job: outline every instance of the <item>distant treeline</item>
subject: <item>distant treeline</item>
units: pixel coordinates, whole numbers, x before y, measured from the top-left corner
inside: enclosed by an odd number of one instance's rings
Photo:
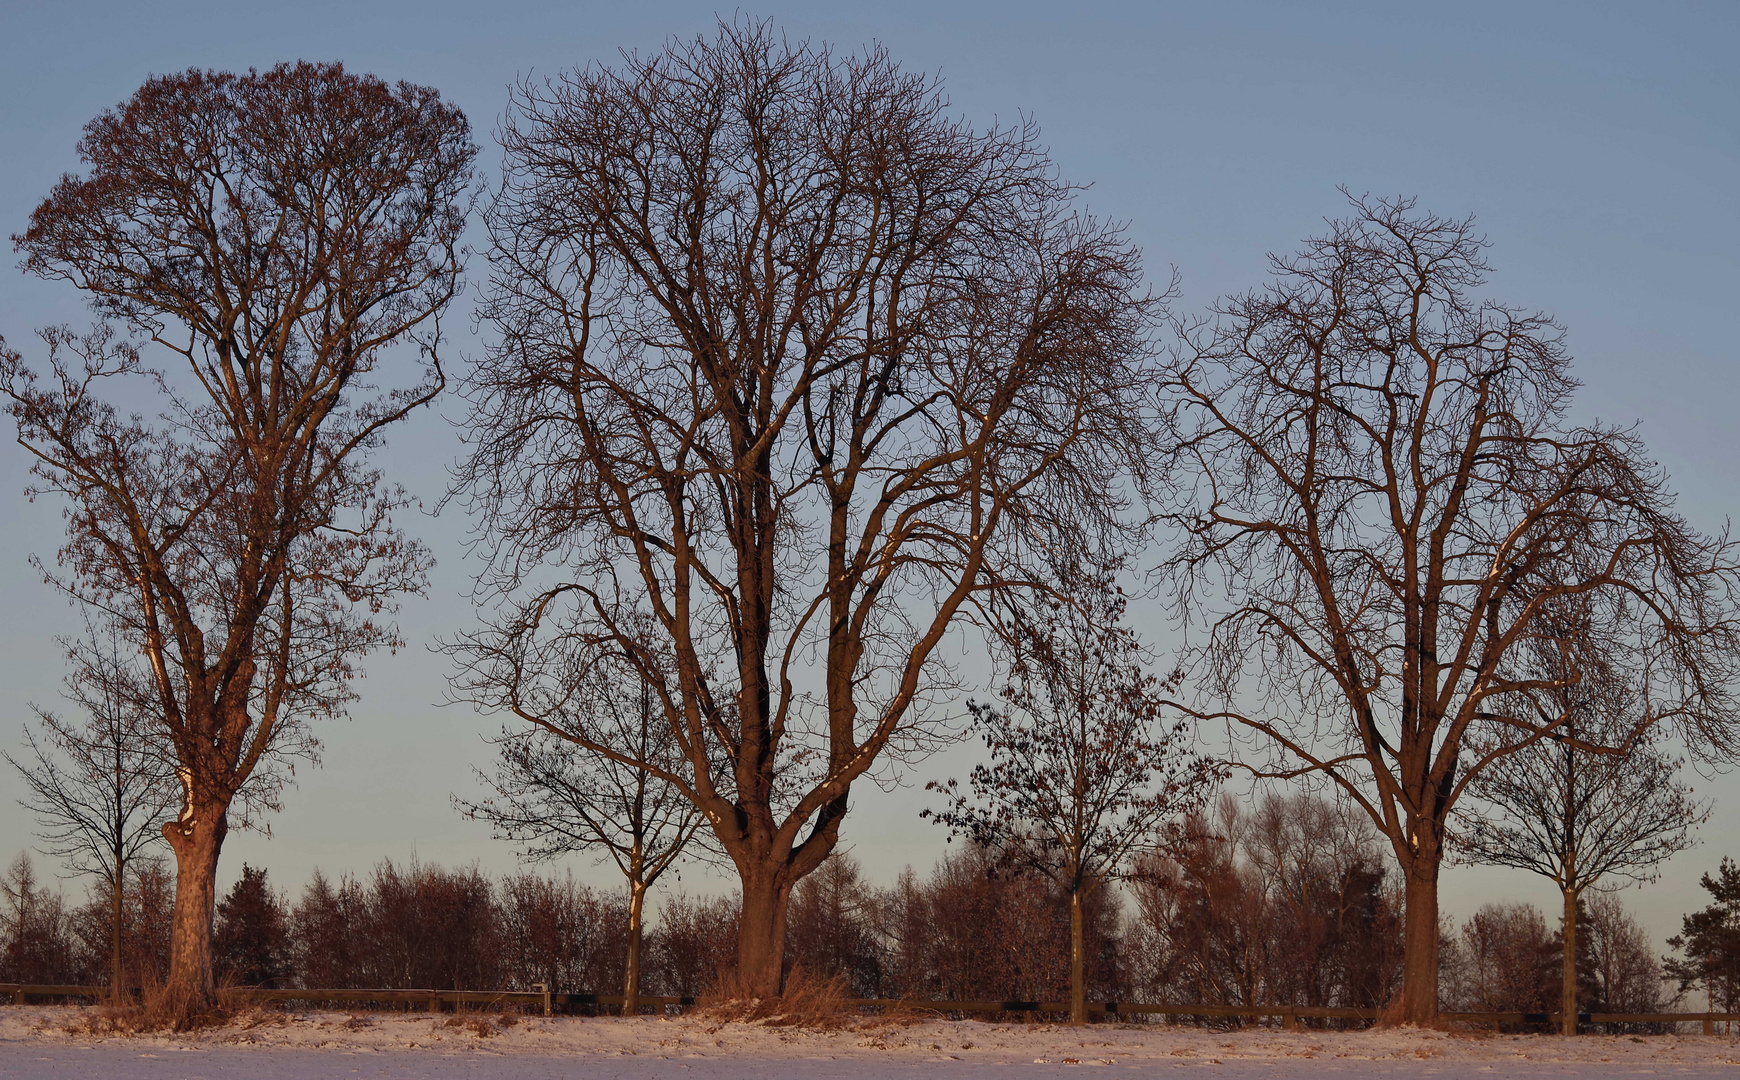
[[[1299,796],[1264,800],[1253,812],[1224,799],[1213,815],[1196,821],[1175,858],[1149,862],[1132,881],[1091,893],[1087,951],[1091,1000],[1380,1007],[1393,998],[1402,972],[1401,892],[1369,827],[1326,802]],[[624,980],[627,897],[561,876],[521,872],[494,879],[477,869],[384,861],[364,878],[315,875],[295,898],[272,889],[266,871],[249,868],[218,905],[216,947],[220,977],[232,985],[524,990],[543,982],[560,991],[616,991]],[[887,889],[867,881],[850,855],[837,855],[797,886],[787,929],[787,966],[841,978],[852,997],[1062,1000],[1070,985],[1068,896],[1034,877],[1009,872],[994,854],[969,846],[951,851],[924,877],[908,869]],[[1443,936],[1443,991],[1447,1008],[1546,1011],[1556,1006],[1559,936],[1529,904],[1492,904]],[[20,856],[5,878],[0,981],[98,983],[106,980],[110,914],[106,895],[69,909]],[[737,898],[666,894],[647,936],[644,993],[702,995],[735,958]],[[1616,898],[1603,895],[1586,907],[1578,952],[1585,1008],[1595,1011],[1651,1011],[1667,1006],[1660,969],[1647,936]],[[147,864],[128,889],[124,914],[125,965],[133,980],[151,985],[166,973],[173,885],[161,864]]]

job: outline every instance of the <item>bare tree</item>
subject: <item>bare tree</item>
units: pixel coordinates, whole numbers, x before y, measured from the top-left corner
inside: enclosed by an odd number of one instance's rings
[[[1192,751],[1193,725],[1161,721],[1161,681],[1145,670],[1134,634],[1119,623],[1126,603],[1109,580],[1087,581],[1074,591],[1074,603],[1057,602],[1019,619],[1014,632],[1017,655],[1010,678],[1000,692],[1003,708],[969,701],[973,726],[986,745],[990,761],[974,767],[965,793],[954,780],[927,785],[951,797],[945,809],[922,812],[1011,864],[1044,876],[1070,898],[1071,1021],[1087,1022],[1084,940],[1084,902],[1095,889],[1125,873],[1133,859],[1164,847],[1166,827],[1200,808],[1220,775],[1218,766]]]
[[[492,822],[498,835],[524,845],[523,858],[547,861],[571,852],[602,850],[629,882],[629,898],[623,1015],[636,1015],[641,981],[644,901],[648,891],[690,848],[705,820],[698,808],[677,789],[638,762],[670,774],[682,768],[683,759],[650,686],[640,681],[632,669],[625,672],[595,665],[580,672],[562,707],[545,716],[550,725],[581,734],[582,741],[562,738],[541,727],[505,731],[500,741],[500,760],[493,777],[478,772],[495,794],[481,802],[458,801],[466,814]],[[611,747],[615,756],[598,751],[587,743]]]
[[[1513,662],[1532,641],[1554,635],[1542,613],[1565,598],[1581,598],[1596,636],[1586,648],[1623,667],[1643,703],[1620,740],[1671,721],[1708,753],[1733,745],[1730,681],[1735,668],[1734,550],[1727,538],[1702,535],[1677,515],[1666,480],[1633,431],[1568,421],[1574,383],[1560,328],[1547,317],[1473,298],[1488,269],[1473,224],[1417,212],[1412,201],[1353,200],[1354,213],[1292,258],[1274,258],[1271,286],[1221,303],[1213,321],[1181,328],[1185,341],[1167,388],[1177,403],[1183,461],[1198,479],[1172,518],[1183,543],[1166,564],[1183,617],[1204,634],[1192,653],[1201,696],[1183,706],[1251,738],[1245,765],[1261,776],[1326,775],[1356,800],[1388,839],[1404,875],[1407,899],[1406,958],[1400,1005],[1403,1020],[1426,1023],[1437,1013],[1438,879],[1450,813],[1472,780],[1497,760],[1561,732],[1569,716],[1516,708],[1580,677],[1534,678]]]
[[[1537,711],[1543,725],[1564,718],[1550,738],[1497,758],[1470,781],[1466,793],[1496,813],[1471,812],[1450,836],[1467,861],[1525,870],[1551,879],[1562,891],[1562,1033],[1576,1035],[1578,1007],[1577,934],[1579,903],[1584,891],[1610,878],[1634,881],[1654,880],[1662,863],[1695,843],[1689,831],[1710,816],[1676,777],[1680,763],[1663,753],[1649,731],[1631,738],[1625,753],[1597,753],[1581,748],[1589,744],[1626,747],[1639,713],[1647,708],[1629,683],[1600,656],[1577,655],[1590,630],[1580,605],[1573,605],[1556,642],[1531,642],[1529,670],[1512,676],[1553,684],[1532,702],[1516,702],[1515,711]],[[1488,756],[1495,747],[1476,743],[1469,748],[1475,758]],[[1508,731],[1498,736],[1509,743],[1525,736]]]
[[[1589,981],[1593,983],[1596,996],[1593,1011],[1616,1013],[1647,1013],[1663,1011],[1672,1004],[1665,1000],[1663,974],[1653,938],[1634,916],[1627,911],[1616,893],[1597,892],[1587,904]],[[1631,1029],[1649,1032],[1663,1030],[1656,1025],[1628,1025]],[[1609,1025],[1605,1029],[1611,1033],[1620,1033],[1628,1028]]]
[[[300,63],[242,75],[196,71],[149,79],[129,101],[91,121],[77,149],[90,174],[62,178],[15,241],[29,272],[84,289],[104,324],[88,335],[46,330],[47,361],[38,369],[1,347],[0,381],[42,492],[66,501],[69,536],[52,583],[114,622],[148,669],[162,753],[174,759],[183,790],[179,815],[163,827],[177,862],[176,917],[165,1009],[180,1022],[213,1002],[211,939],[217,859],[233,813],[244,823],[275,804],[290,761],[315,749],[307,720],[343,712],[358,656],[398,640],[383,616],[402,592],[421,589],[429,555],[392,525],[407,497],[366,463],[387,428],[441,390],[438,314],[456,291],[475,149],[464,116],[430,89],[349,74],[341,66]],[[151,418],[114,405],[154,397],[160,412]],[[383,363],[409,342],[424,354]]]
[[[495,275],[482,313],[500,332],[470,383],[472,453],[458,477],[493,559],[482,579],[488,625],[458,643],[457,695],[649,769],[696,803],[742,882],[738,975],[752,994],[778,993],[789,892],[832,851],[854,782],[925,744],[931,704],[951,678],[938,650],[960,621],[1035,580],[1034,556],[1125,542],[1129,469],[1152,433],[1142,409],[1155,300],[1141,293],[1138,253],[1118,229],[1082,215],[1028,126],[980,132],[951,117],[936,81],[904,72],[879,49],[848,57],[782,39],[767,25],[739,21],[706,38],[519,88],[502,128],[505,179],[488,215]],[[662,769],[550,721],[566,673],[602,644],[627,654],[656,695],[684,768]]]
[[[71,645],[72,672],[65,680],[67,698],[86,716],[79,724],[33,706],[41,733],[25,728],[28,762],[0,753],[23,779],[28,795],[19,802],[36,817],[40,851],[62,860],[74,874],[97,876],[108,889],[111,908],[111,991],[119,1000],[125,993],[123,942],[125,889],[136,860],[164,840],[160,824],[172,815],[178,800],[178,786],[149,717],[149,686],[112,626],[108,634],[96,629]]]

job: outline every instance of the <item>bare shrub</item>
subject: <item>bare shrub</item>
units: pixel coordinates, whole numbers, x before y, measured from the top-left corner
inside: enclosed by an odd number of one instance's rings
[[[1352,808],[1303,794],[1266,797],[1252,813],[1230,796],[1221,799],[1213,816],[1191,822],[1188,841],[1169,858],[1151,860],[1134,884],[1135,911],[1125,953],[1138,994],[1153,1000],[1235,1005],[1282,1004],[1341,1007],[1380,1007],[1390,1000],[1398,984],[1401,964],[1401,903],[1375,832]]]
[[[650,950],[653,960],[649,981],[663,993],[678,996],[700,996],[706,993],[734,968],[739,907],[737,897],[695,897],[677,893],[663,902]]]
[[[1460,929],[1453,964],[1446,964],[1446,995],[1458,1008],[1470,1011],[1511,1011],[1546,1012],[1557,1004],[1558,982],[1555,966],[1559,947],[1540,910],[1527,903],[1493,903],[1482,906]]]

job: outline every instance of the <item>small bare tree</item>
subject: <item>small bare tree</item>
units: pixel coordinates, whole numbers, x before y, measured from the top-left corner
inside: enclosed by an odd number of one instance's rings
[[[647,769],[695,802],[742,882],[738,975],[750,994],[778,995],[790,890],[833,850],[854,782],[926,743],[928,706],[950,678],[938,648],[963,619],[1038,580],[1034,556],[1126,543],[1130,478],[1153,431],[1141,398],[1153,377],[1147,344],[1156,301],[1141,291],[1139,255],[1118,229],[1082,215],[1029,127],[980,132],[952,117],[935,81],[904,72],[879,49],[851,57],[781,39],[769,26],[738,21],[716,35],[520,88],[501,128],[505,179],[488,215],[494,276],[482,313],[500,332],[470,381],[472,453],[457,479],[493,558],[481,582],[488,626],[457,643],[457,695]],[[667,770],[551,720],[569,671],[601,646],[626,654],[652,688],[684,767]]]
[[[403,592],[421,589],[429,555],[392,525],[407,497],[366,463],[387,427],[434,398],[445,381],[435,355],[439,314],[456,291],[475,152],[464,117],[431,89],[349,74],[341,66],[300,63],[242,75],[196,71],[150,79],[124,104],[93,119],[77,149],[90,174],[62,178],[15,241],[28,272],[84,289],[104,325],[88,335],[46,330],[47,362],[35,369],[0,344],[0,383],[43,492],[66,502],[69,537],[51,582],[116,625],[149,672],[157,748],[174,762],[182,786],[180,814],[162,826],[177,862],[176,914],[164,1012],[180,1023],[214,1002],[211,939],[217,860],[231,821],[274,806],[290,762],[315,750],[307,720],[343,712],[359,655],[397,643],[395,628],[380,618]],[[425,354],[398,360],[412,377],[393,381],[386,359],[415,343]],[[131,411],[156,397],[157,417]]]
[[[1723,752],[1735,742],[1735,549],[1726,536],[1704,536],[1678,515],[1664,477],[1632,430],[1569,422],[1573,382],[1560,328],[1547,317],[1473,298],[1488,270],[1473,224],[1417,212],[1412,201],[1354,200],[1353,213],[1293,258],[1274,258],[1271,286],[1221,303],[1212,322],[1180,328],[1185,342],[1167,387],[1177,405],[1182,460],[1197,481],[1172,517],[1183,542],[1166,564],[1182,615],[1203,633],[1192,654],[1201,696],[1183,705],[1205,720],[1224,720],[1256,744],[1243,763],[1259,776],[1325,775],[1359,804],[1388,839],[1405,879],[1407,905],[1401,1017],[1427,1023],[1437,1014],[1438,880],[1450,814],[1470,783],[1496,761],[1562,732],[1570,716],[1515,706],[1577,681],[1577,670],[1542,679],[1517,662],[1533,641],[1554,636],[1545,614],[1570,597],[1587,606],[1594,635],[1586,648],[1622,667],[1642,704],[1610,750],[1659,723],[1674,723],[1705,753]]]
[[[1057,603],[1018,619],[1013,635],[1017,655],[1009,679],[999,694],[1004,708],[969,701],[973,726],[985,743],[990,760],[973,768],[967,792],[954,780],[927,785],[951,797],[945,809],[922,812],[1013,866],[1042,876],[1070,897],[1071,1021],[1087,1022],[1083,905],[1092,891],[1124,873],[1134,859],[1164,848],[1166,827],[1201,808],[1220,773],[1216,765],[1191,749],[1195,729],[1188,721],[1167,725],[1160,716],[1163,686],[1145,670],[1134,634],[1120,623],[1125,599],[1104,579],[1074,590],[1073,604]]]
[[[1535,640],[1527,651],[1531,669],[1511,677],[1548,684],[1528,702],[1514,702],[1507,711],[1534,712],[1544,727],[1564,718],[1550,737],[1496,758],[1470,781],[1466,793],[1492,812],[1466,812],[1451,838],[1466,861],[1522,869],[1551,879],[1562,891],[1562,1033],[1576,1035],[1578,1010],[1577,935],[1579,903],[1584,892],[1610,878],[1653,881],[1663,863],[1695,842],[1689,831],[1710,816],[1676,777],[1680,764],[1661,751],[1651,731],[1633,735],[1637,715],[1648,708],[1627,679],[1601,656],[1580,655],[1591,632],[1583,606],[1572,604],[1570,615],[1543,620],[1543,626],[1560,623],[1553,640]],[[1469,753],[1477,759],[1489,756],[1496,747],[1475,743]],[[1597,753],[1589,745],[1623,747],[1623,752]],[[1505,731],[1499,737],[1511,743],[1527,736]]]
[[[478,773],[495,795],[480,802],[458,801],[466,815],[491,822],[498,835],[523,845],[522,858],[542,861],[574,852],[602,850],[626,878],[630,890],[623,1015],[637,1014],[642,971],[643,913],[646,893],[690,849],[706,819],[690,799],[639,762],[670,774],[684,763],[651,687],[639,681],[635,673],[598,664],[579,672],[562,706],[545,715],[551,726],[580,733],[582,740],[563,738],[542,727],[505,731],[500,741],[500,761],[493,775]],[[601,752],[588,743],[610,747],[614,754]]]
[[[65,681],[67,698],[85,715],[82,723],[70,722],[45,709],[33,707],[41,733],[25,727],[28,760],[22,762],[8,754],[0,754],[19,773],[28,793],[20,802],[37,820],[40,851],[62,860],[74,874],[98,876],[108,890],[111,907],[111,991],[118,1000],[126,993],[123,959],[125,886],[136,860],[164,841],[160,824],[174,813],[179,789],[151,722],[149,684],[112,627],[107,634],[93,628],[84,639],[69,643],[73,669]]]

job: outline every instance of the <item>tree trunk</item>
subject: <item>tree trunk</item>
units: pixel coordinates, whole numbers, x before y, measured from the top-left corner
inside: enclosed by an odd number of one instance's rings
[[[628,918],[628,947],[622,1015],[631,1016],[638,1014],[638,1002],[643,934],[642,929],[643,907],[646,885],[638,880],[630,883],[631,894]]]
[[[1577,894],[1575,890],[1565,888],[1563,895],[1562,952],[1563,951],[1561,1008],[1562,1014],[1561,1029],[1562,1035],[1573,1036],[1578,1033],[1577,984]]]
[[[115,1003],[119,1005],[125,1002],[127,993],[123,970],[123,943],[122,922],[124,911],[124,866],[117,861],[112,891],[112,943],[111,992]]]
[[[1439,951],[1438,860],[1421,858],[1414,866],[1404,868],[1406,896],[1403,979],[1398,1020],[1402,1023],[1425,1025],[1436,1022],[1438,1007]]]
[[[176,858],[177,876],[171,935],[169,974],[163,990],[163,1006],[171,1023],[180,1028],[216,1007],[212,938],[216,897],[216,870],[228,823],[223,809],[202,808],[186,823],[179,819],[163,826]]]
[[[737,984],[741,992],[752,998],[776,998],[781,992],[789,887],[777,874],[769,872],[745,872],[741,874],[742,898],[739,932]]]
[[[1079,887],[1071,893],[1070,911],[1071,915],[1071,978],[1070,1023],[1085,1024],[1088,1019],[1086,1001],[1083,890]]]

